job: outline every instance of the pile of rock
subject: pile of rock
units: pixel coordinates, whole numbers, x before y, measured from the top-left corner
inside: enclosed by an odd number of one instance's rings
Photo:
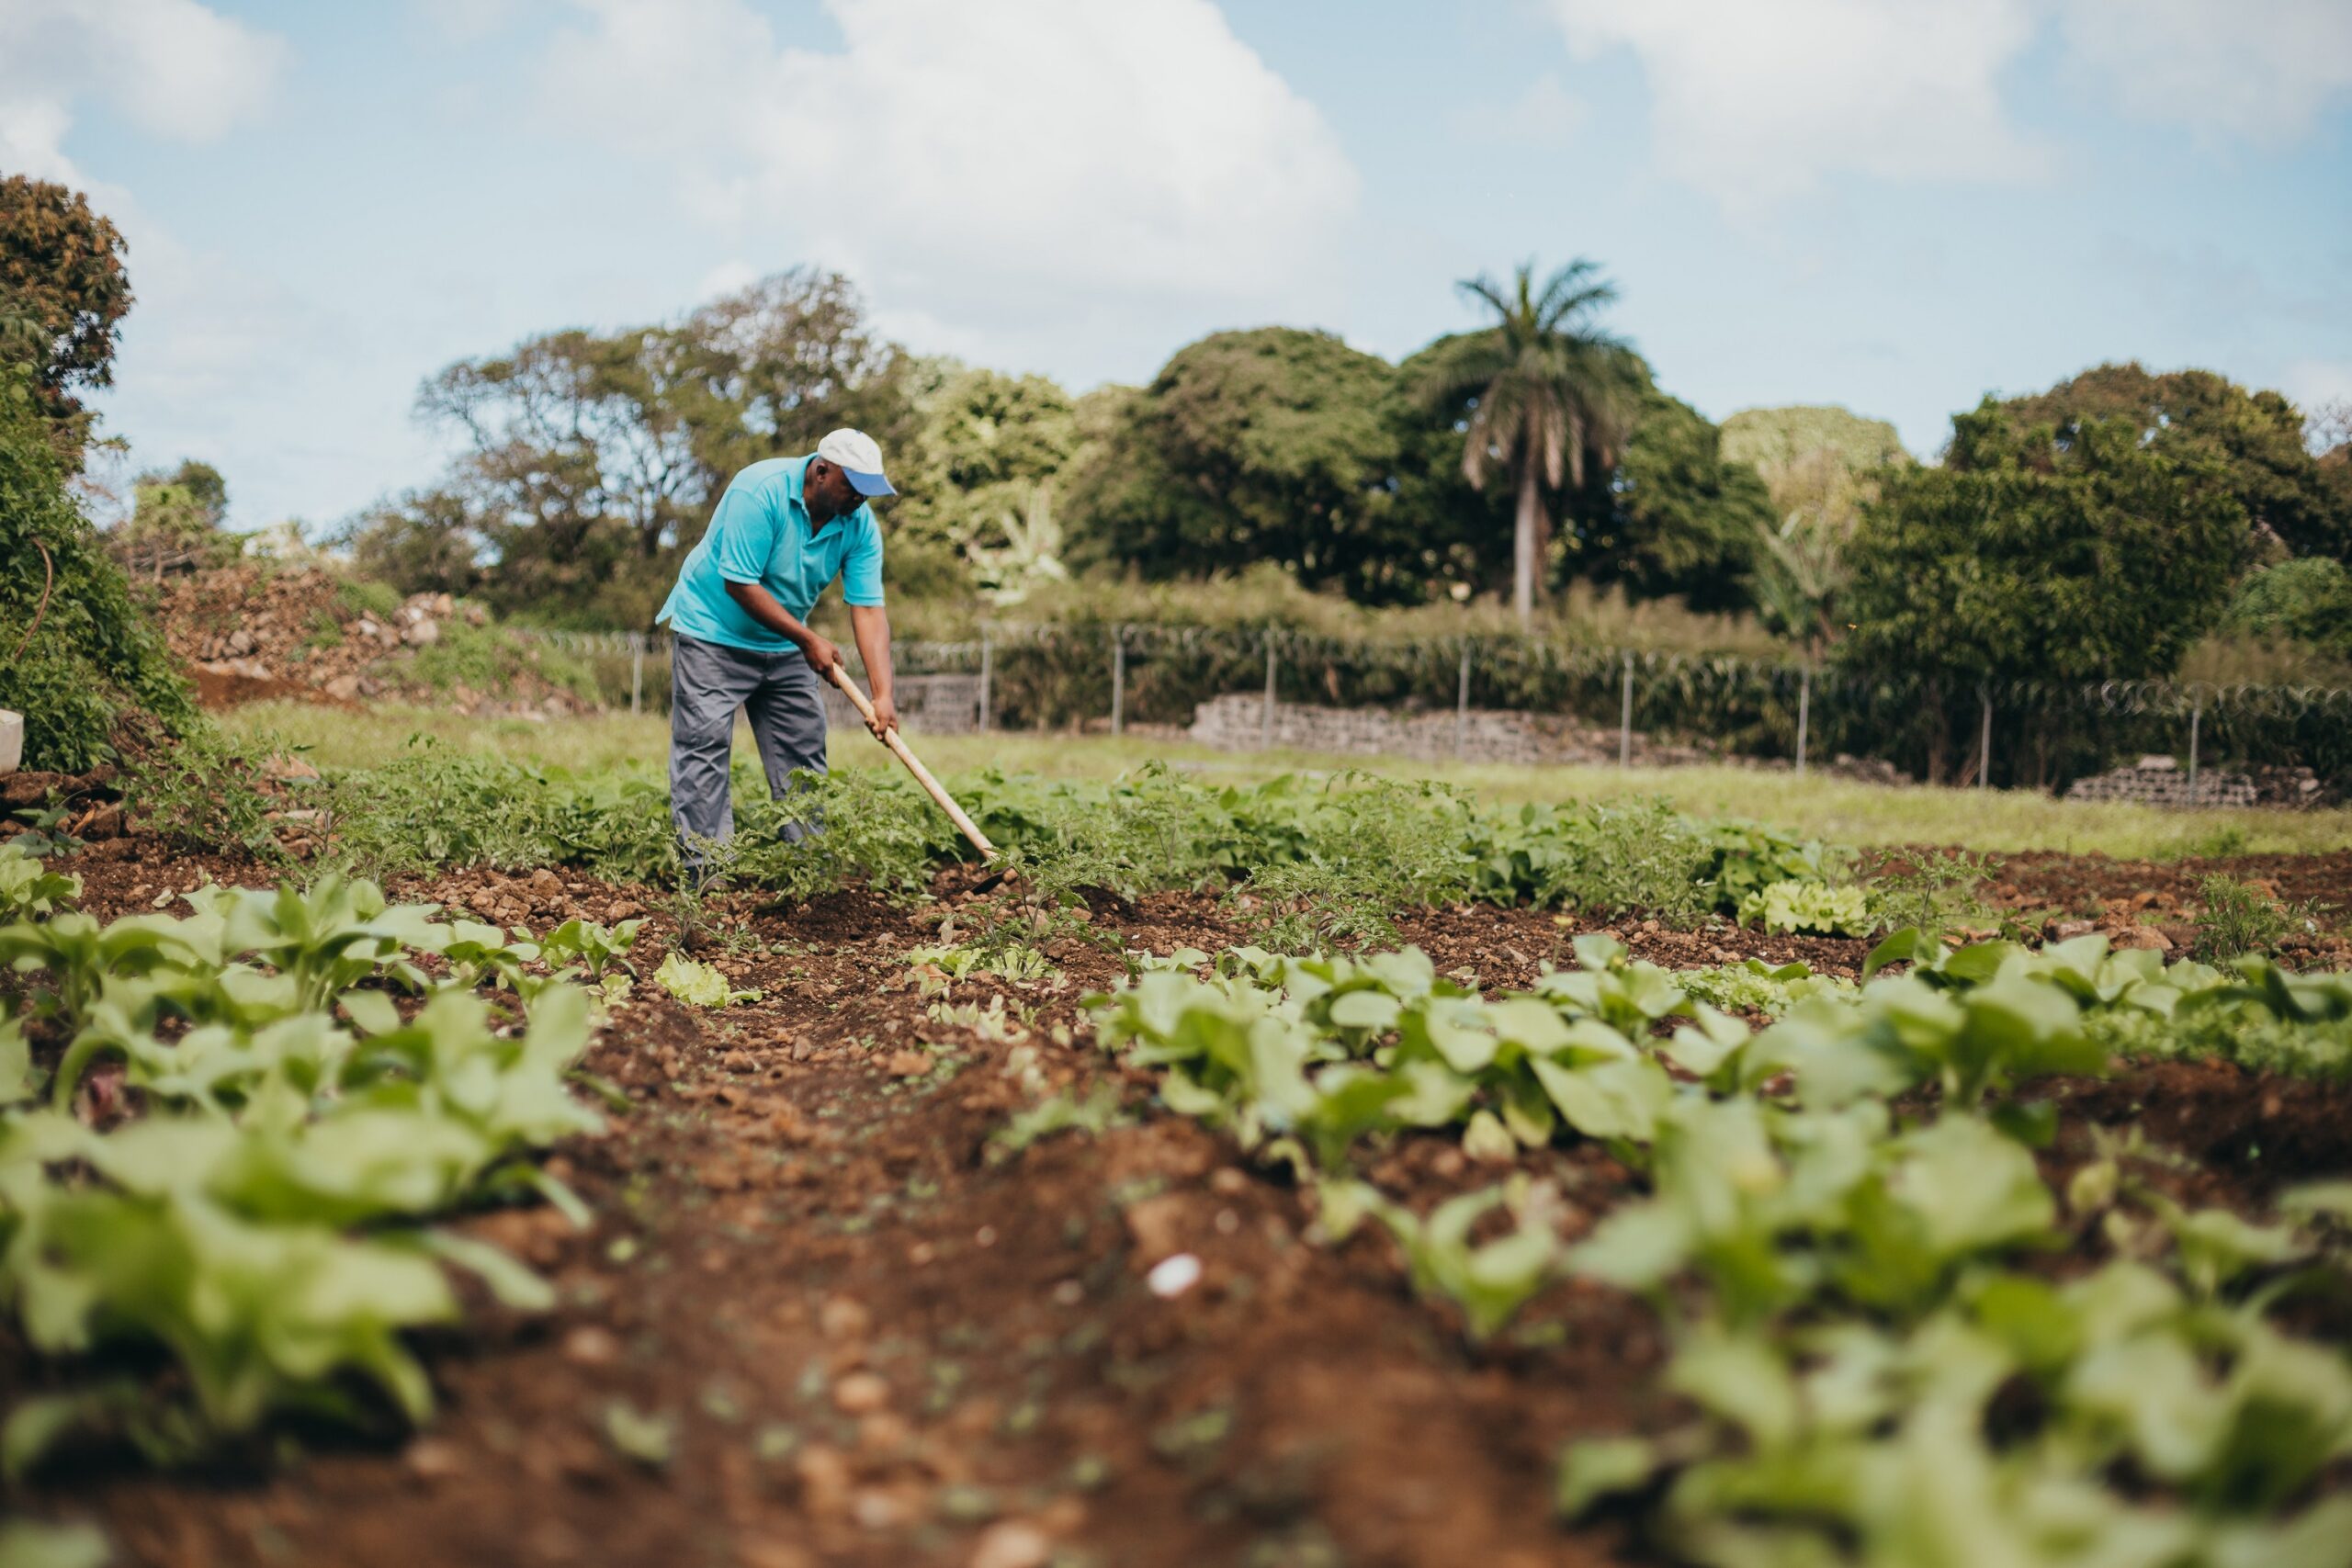
[[[157,588],[156,612],[167,644],[196,675],[199,699],[210,706],[270,697],[322,698],[341,703],[387,696],[448,702],[454,695],[424,689],[406,667],[416,652],[442,641],[446,627],[459,619],[475,627],[488,624],[482,605],[457,603],[449,593],[413,593],[387,615],[354,607],[333,572],[314,566],[242,562],[165,579]],[[580,712],[576,698],[526,671],[513,691],[497,694],[465,693],[455,704],[464,712]],[[522,660],[535,662],[536,653],[526,649]]]
[[[2168,755],[2147,755],[2130,766],[2074,781],[2065,793],[2067,800],[2123,801],[2173,808],[2251,807],[2260,803],[2253,779],[2242,773],[2225,773],[2211,769],[2200,771],[2193,780],[2175,757]]]

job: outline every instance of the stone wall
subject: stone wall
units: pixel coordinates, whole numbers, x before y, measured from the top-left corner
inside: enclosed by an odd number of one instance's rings
[[[971,733],[978,726],[980,684],[977,675],[951,674],[900,676],[896,682],[896,695],[902,728],[909,732],[938,735]],[[863,728],[863,723],[850,701],[828,682],[823,689],[828,725],[832,729]]]
[[[2252,807],[2259,803],[2255,783],[2247,774],[2201,770],[2195,778],[2193,791],[2189,775],[2172,756],[2143,756],[2138,763],[2098,775],[2077,779],[2068,788],[2064,797],[2071,800],[2125,801],[2166,807]]]
[[[1274,747],[1344,755],[1388,755],[1427,761],[1456,760],[1498,763],[1600,763],[1618,761],[1620,734],[1613,728],[1584,725],[1567,716],[1472,708],[1459,724],[1453,710],[1406,711],[1276,704],[1272,736]],[[1263,743],[1263,697],[1254,694],[1227,694],[1197,705],[1188,738],[1196,743],[1228,751],[1255,750]],[[1719,760],[1699,748],[1659,742],[1637,732],[1632,739],[1632,761],[1641,765],[1673,766]]]

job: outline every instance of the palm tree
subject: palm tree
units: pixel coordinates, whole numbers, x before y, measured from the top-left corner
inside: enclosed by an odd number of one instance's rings
[[[1552,530],[1542,491],[1583,483],[1588,451],[1604,467],[1612,465],[1628,434],[1642,379],[1638,361],[1626,343],[1592,323],[1598,311],[1616,298],[1615,287],[1599,276],[1598,264],[1580,258],[1557,270],[1537,288],[1532,261],[1519,266],[1508,286],[1486,275],[1458,284],[1462,293],[1493,310],[1495,324],[1445,344],[1431,363],[1421,394],[1437,410],[1457,410],[1470,398],[1463,473],[1478,489],[1497,465],[1509,470],[1517,495],[1513,559],[1513,606],[1523,630],[1530,626],[1542,559]]]

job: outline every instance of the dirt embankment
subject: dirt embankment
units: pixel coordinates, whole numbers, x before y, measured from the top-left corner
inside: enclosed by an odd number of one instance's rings
[[[457,603],[447,594],[414,593],[388,610],[368,608],[354,600],[334,572],[312,566],[241,563],[164,577],[152,586],[157,618],[171,651],[187,665],[202,706],[220,707],[266,699],[354,705],[378,699],[447,704],[467,712],[573,713],[587,710],[576,694],[535,673],[536,648],[518,648],[492,692],[421,681],[417,656],[447,637],[487,629],[490,617],[480,604]]]

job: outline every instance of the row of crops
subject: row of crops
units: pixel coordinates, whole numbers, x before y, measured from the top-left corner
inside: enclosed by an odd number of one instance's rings
[[[1210,888],[1302,914],[1283,935],[1286,946],[1390,936],[1385,911],[1469,900],[1641,911],[1680,924],[1713,912],[1824,933],[1863,934],[1875,917],[1851,876],[1850,856],[1757,825],[1694,822],[1661,801],[1486,807],[1444,786],[1355,774],[1218,787],[1155,765],[1111,781],[1054,780],[988,770],[955,780],[957,795],[1028,887],[1062,898],[1088,887],[1131,897],[1149,890]],[[190,846],[238,844],[281,864],[288,804],[315,837],[309,862],[376,877],[452,865],[574,868],[609,880],[668,885],[680,877],[665,784],[653,774],[614,770],[584,774],[423,747],[383,767],[243,788],[261,765],[209,758],[203,769],[146,777],[135,797],[141,821]],[[857,882],[898,897],[921,894],[939,868],[973,853],[927,799],[896,774],[862,770],[801,779],[806,788],[775,801],[748,766],[735,779],[736,837],[706,852],[720,881],[797,900]],[[797,829],[814,821],[825,831],[807,839]]]
[[[580,1202],[533,1161],[534,1152],[602,1122],[572,1087],[596,1021],[597,995],[580,983],[621,962],[633,933],[573,920],[535,943],[482,922],[436,920],[435,906],[389,904],[376,886],[327,875],[304,891],[206,887],[187,896],[190,915],[146,914],[103,922],[73,908],[81,885],[10,846],[0,850],[0,967],[15,976],[0,1021],[0,1299],[32,1348],[52,1359],[55,1383],[16,1405],[0,1434],[0,1458],[12,1476],[76,1433],[128,1438],[159,1462],[186,1461],[294,1414],[370,1427],[429,1413],[430,1384],[403,1336],[459,1315],[458,1276],[471,1276],[506,1306],[538,1310],[550,1301],[547,1284],[499,1249],[432,1223],[459,1209],[545,1198],[582,1222]]]
[[[1255,949],[1136,959],[1137,975],[1096,1010],[1102,1043],[1159,1073],[1160,1098],[1314,1184],[1330,1237],[1374,1223],[1393,1233],[1418,1289],[1452,1303],[1474,1341],[1505,1334],[1554,1285],[1579,1280],[1637,1294],[1655,1306],[1675,1347],[1661,1380],[1683,1417],[1668,1427],[1576,1443],[1560,1461],[1565,1514],[1613,1513],[1673,1558],[1729,1567],[2127,1563],[2293,1568],[2352,1563],[2352,1496],[2314,1497],[2352,1455],[2352,1372],[2340,1348],[2297,1330],[2352,1290],[2352,1183],[2311,1184],[2281,1194],[2271,1224],[2175,1201],[2151,1175],[2159,1155],[2109,1138],[2092,1158],[2044,1174],[2057,1118],[2029,1087],[2049,1074],[2099,1074],[2117,1050],[2278,1051],[2291,1040],[2311,1069],[2337,1074],[2352,1046],[2352,975],[2292,976],[2258,958],[2221,970],[2084,939],[2036,952],[2000,942],[1947,950],[1903,932],[1880,947],[1861,987],[1760,965],[1684,977],[1633,961],[1606,935],[1580,939],[1576,967],[1495,1000],[1437,973],[1418,951],[1296,960]],[[1458,1136],[1466,1153],[1499,1162],[1565,1135],[1600,1141],[1646,1178],[1651,1195],[1565,1241],[1561,1194],[1521,1175],[1416,1213],[1357,1175],[1364,1151],[1413,1130]],[[1758,1032],[1698,998],[1729,991],[1781,1015]]]

